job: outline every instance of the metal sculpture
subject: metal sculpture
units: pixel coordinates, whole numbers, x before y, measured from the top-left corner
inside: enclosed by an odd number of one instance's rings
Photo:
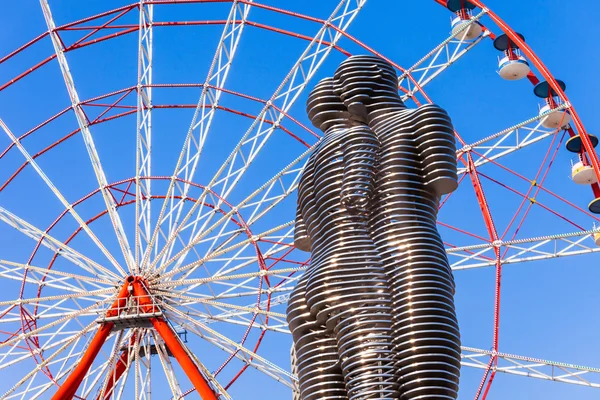
[[[354,56],[344,61],[336,71],[336,90],[354,118],[367,122],[381,143],[375,195],[372,201],[370,228],[387,274],[392,293],[394,351],[397,361],[400,389],[403,398],[410,399],[427,397],[457,399],[460,370],[460,338],[453,298],[455,285],[441,238],[435,225],[440,197],[457,189],[456,150],[452,123],[446,112],[438,106],[427,105],[414,109],[407,109],[398,95],[396,70],[380,57]]]
[[[352,399],[382,398],[393,399],[457,399],[460,371],[460,338],[453,299],[455,284],[436,224],[439,199],[457,188],[456,150],[451,120],[443,109],[432,104],[408,110],[398,95],[396,69],[381,58],[370,56],[353,56],[342,62],[332,79],[325,79],[316,86],[308,99],[307,110],[313,123],[326,133],[308,161],[299,184],[295,242],[297,247],[312,254],[311,264],[291,296],[288,308],[288,320],[293,335],[301,399],[347,398]]]
[[[391,299],[389,287],[375,245],[369,234],[368,225],[368,205],[373,189],[378,142],[371,130],[363,124],[358,125],[353,122],[343,104],[333,91],[333,80],[329,78],[319,82],[309,97],[307,109],[311,122],[325,132],[324,137],[307,162],[298,187],[299,196],[295,238],[296,246],[312,253],[311,265],[291,295],[288,307],[288,320],[294,340],[301,396],[303,400],[333,398],[363,399],[368,398],[397,398],[397,390],[391,336]]]

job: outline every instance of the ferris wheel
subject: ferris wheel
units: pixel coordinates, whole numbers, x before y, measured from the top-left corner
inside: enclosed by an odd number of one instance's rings
[[[376,54],[397,68],[400,92],[409,108],[435,102],[448,109],[456,129],[460,188],[440,202],[439,226],[457,282],[456,300],[463,338],[460,398],[493,399],[495,391],[541,383],[593,397],[600,386],[600,369],[578,364],[592,355],[579,353],[573,363],[554,361],[541,350],[555,351],[558,345],[541,339],[562,321],[546,319],[542,306],[529,308],[519,290],[509,288],[528,280],[532,293],[549,281],[525,271],[532,265],[544,267],[568,256],[595,257],[600,250],[600,163],[594,149],[599,139],[588,131],[565,93],[567,77],[555,78],[528,44],[526,27],[517,33],[480,0],[434,0],[424,5],[429,34],[412,47],[409,36],[399,44],[398,27],[373,20],[390,13],[389,4],[363,0],[287,2],[242,0],[153,0],[58,4],[44,0],[15,11],[15,30],[0,51],[0,399],[184,399],[291,399],[298,394],[285,312],[289,294],[310,260],[293,246],[296,189],[303,165],[322,134],[311,126],[303,110],[308,90],[322,77],[331,76],[337,63],[353,54]],[[513,99],[473,122],[473,110],[486,110],[486,99],[460,89],[482,84],[477,93]],[[524,338],[518,333],[540,326],[539,338]],[[532,354],[526,350],[539,341],[542,349]]]

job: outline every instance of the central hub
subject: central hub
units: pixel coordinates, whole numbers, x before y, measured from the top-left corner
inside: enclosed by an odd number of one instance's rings
[[[158,300],[151,294],[147,288],[146,281],[143,277],[137,276],[129,276],[125,280],[117,299],[111,308],[95,321],[100,324],[113,323],[114,325],[113,329],[119,330],[139,327],[152,328],[152,319],[162,317],[163,313],[160,309]]]

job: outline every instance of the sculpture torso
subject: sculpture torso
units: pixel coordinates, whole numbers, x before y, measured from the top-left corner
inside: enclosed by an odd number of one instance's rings
[[[378,398],[397,399],[397,378],[394,374],[394,362],[391,341],[391,301],[388,284],[368,228],[368,205],[373,189],[378,142],[376,137],[367,126],[355,127],[329,130],[311,155],[303,172],[298,189],[298,217],[311,242],[311,264],[290,297],[288,317],[295,340],[299,370],[306,364],[306,371],[299,371],[300,382],[307,382],[309,374],[332,374],[335,369],[331,363],[322,371],[315,372],[315,364],[310,368],[309,361],[303,362],[311,353],[322,354],[326,348],[315,350],[314,334],[299,333],[313,327],[326,326],[324,333],[334,338],[349,398]],[[311,321],[298,328],[301,318],[289,318],[298,314],[301,307],[304,311],[304,320]],[[303,399],[313,398],[310,388],[303,391]],[[305,295],[306,304],[300,305],[301,292]],[[370,370],[378,370],[380,374],[371,374]],[[361,347],[356,344],[365,341]]]
[[[440,195],[453,190],[456,186],[456,158],[452,124],[445,111],[436,106],[428,105],[413,110],[405,109],[383,114],[370,125],[380,140],[381,150],[370,227],[390,283],[392,294],[394,348],[401,368],[401,391],[407,400],[434,393],[452,398],[457,398],[460,361],[460,337],[453,303],[454,281],[441,238],[435,225]]]
[[[372,126],[381,144],[379,159],[379,166],[376,178],[376,188],[371,217],[371,227],[374,239],[378,242],[378,247],[384,246],[382,258],[393,257],[398,239],[410,241],[426,239],[416,234],[426,234],[440,249],[445,257],[445,251],[436,227],[439,198],[424,172],[422,152],[430,150],[434,146],[419,142],[419,136],[431,135],[445,141],[447,135],[452,135],[452,126],[444,111],[436,106],[425,106],[418,109],[407,109],[391,112],[379,118]],[[442,178],[452,179],[456,177],[456,165],[443,172]],[[446,151],[451,157],[455,159],[455,148],[452,144]],[[433,170],[434,174],[440,175],[440,172]]]
[[[363,268],[380,264],[373,241],[369,235],[367,214],[349,210],[341,201],[344,196],[350,194],[344,186],[352,186],[365,191],[372,187],[375,167],[376,139],[369,129],[360,127],[336,129],[329,131],[310,157],[298,190],[301,212],[304,217],[308,233],[312,239],[311,257],[311,266],[306,273],[309,277],[307,284],[307,301],[313,313],[319,321],[324,323],[337,305],[344,306],[344,299],[330,300],[347,291],[352,281],[342,280],[340,274],[354,273],[359,274],[364,273]],[[373,157],[369,160],[365,159],[362,164],[363,168],[371,170],[372,175],[364,174],[352,177],[345,157],[356,156],[348,154],[349,148],[360,135],[359,141],[364,142],[366,137],[370,137],[375,143],[366,144],[372,146]],[[372,282],[376,285],[385,285],[383,280],[379,282]]]

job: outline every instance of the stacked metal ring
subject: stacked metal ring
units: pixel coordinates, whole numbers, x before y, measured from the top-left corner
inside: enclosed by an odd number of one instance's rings
[[[330,334],[326,332],[324,326],[318,324],[311,316],[305,300],[306,282],[307,276],[303,276],[293,291],[288,302],[288,323],[294,339],[295,360],[292,368],[299,377],[299,387],[302,400],[342,400],[347,399],[344,378],[339,365],[336,339]]]
[[[397,399],[397,380],[394,375],[394,362],[391,333],[391,298],[387,280],[368,230],[368,205],[373,189],[378,142],[372,131],[363,125],[351,127],[350,115],[334,92],[332,78],[320,82],[310,95],[307,107],[311,121],[325,132],[325,136],[309,159],[299,186],[299,212],[297,223],[310,238],[312,257],[310,269],[306,271],[306,302],[311,315],[319,326],[325,324],[327,332],[334,333],[348,398],[357,400],[370,398]],[[314,341],[307,333],[306,338],[294,338],[296,347]],[[300,360],[298,360],[300,387],[306,387],[306,376],[301,373]],[[290,299],[290,308],[294,303]]]
[[[457,399],[460,371],[460,338],[453,299],[454,281],[436,223],[439,196],[456,189],[456,158],[452,124],[446,112],[433,104],[413,110],[406,109],[397,95],[395,70],[385,61],[376,57],[357,56],[346,59],[336,72],[337,86],[345,103],[369,118],[369,124],[379,139],[381,147],[371,223],[371,232],[382,260],[392,292],[392,302],[394,349],[402,399]]]

